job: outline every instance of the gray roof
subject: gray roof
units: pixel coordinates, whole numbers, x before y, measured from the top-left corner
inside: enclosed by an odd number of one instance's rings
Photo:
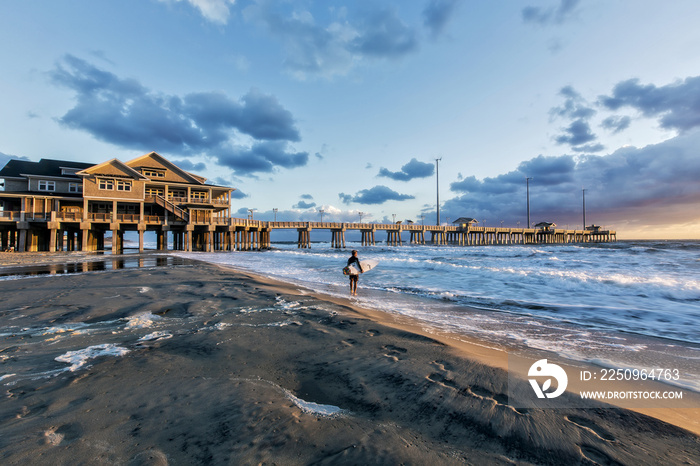
[[[0,171],[0,178],[11,177],[20,177],[25,174],[56,177],[67,176],[61,174],[61,168],[73,168],[83,170],[96,164],[88,163],[48,159],[42,159],[38,162],[25,161],[12,159]]]

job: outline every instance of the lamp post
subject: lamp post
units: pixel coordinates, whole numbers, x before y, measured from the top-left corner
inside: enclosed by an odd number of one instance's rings
[[[582,188],[583,202],[583,230],[587,229],[586,228],[586,211],[585,196],[585,191],[587,190]]]
[[[437,203],[437,223],[436,223],[439,227],[440,223],[440,208],[439,187],[439,163],[442,159],[442,157],[435,159],[436,165],[436,181]]]
[[[364,212],[358,212],[360,221],[361,224],[362,222],[362,217],[364,214]]]
[[[274,220],[276,223],[277,219],[277,216],[278,208],[273,208],[272,211],[273,209],[274,216]]]
[[[396,214],[392,214],[393,222],[394,224],[395,222]]]
[[[424,221],[425,215],[423,214],[422,213],[420,217],[421,219],[421,223],[424,227]]]
[[[253,214],[256,209],[248,209],[249,214],[250,218],[250,220],[251,220],[255,219],[253,218]]]
[[[529,182],[532,178],[527,176],[526,180],[527,190],[527,228],[529,229],[531,225],[530,216],[530,205],[529,186]]]

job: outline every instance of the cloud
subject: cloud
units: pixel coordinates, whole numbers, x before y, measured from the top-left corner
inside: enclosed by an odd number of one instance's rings
[[[344,193],[340,193],[339,197],[343,203],[348,204],[352,202],[362,204],[372,205],[377,204],[382,204],[391,200],[402,201],[415,198],[414,196],[398,193],[383,185],[379,185],[372,188],[359,191],[356,195],[352,196]]]
[[[312,200],[313,198],[314,197],[310,194],[302,194],[300,197],[303,199],[308,200]]]
[[[580,0],[560,0],[558,7],[542,8],[529,6],[522,9],[522,17],[525,23],[533,23],[543,26],[553,24],[562,24],[571,18],[574,14]]]
[[[27,158],[22,156],[18,156],[9,154],[7,154],[0,152],[0,169],[1,169],[6,165],[9,160],[13,159],[27,161],[31,161]]]
[[[362,55],[381,58],[398,58],[416,50],[418,46],[417,31],[403,22],[395,9],[384,9],[370,14],[362,24],[359,33],[348,45],[351,50]]]
[[[250,147],[242,146],[223,147],[214,155],[219,164],[234,169],[237,173],[244,174],[250,174],[258,172],[273,172],[276,167],[293,168],[304,166],[307,164],[309,156],[308,152],[292,152],[290,148],[286,142],[276,141],[266,141],[254,144]]]
[[[596,110],[590,106],[582,96],[571,86],[565,86],[557,93],[565,98],[564,104],[550,110],[550,115],[555,116],[573,119],[588,119],[596,114]]]
[[[434,38],[441,34],[450,20],[458,4],[458,0],[430,0],[423,11],[424,25],[430,32]]]
[[[671,129],[683,132],[700,126],[700,76],[696,76],[671,84],[659,87],[652,84],[642,85],[638,79],[632,79],[621,82],[614,86],[612,96],[601,96],[599,100],[606,108],[616,111],[624,107],[630,107],[639,111],[646,117],[659,117],[660,126],[665,129]]]
[[[554,140],[559,144],[568,144],[575,146],[591,142],[596,140],[596,135],[592,133],[589,123],[582,119],[578,119],[573,121],[569,126],[563,129],[564,134],[555,137]]]
[[[571,148],[575,152],[581,153],[586,152],[590,153],[599,152],[605,149],[605,146],[599,143],[595,143],[597,144],[588,144],[580,146],[574,147]]]
[[[661,225],[692,220],[687,214],[700,202],[700,159],[697,155],[697,148],[700,144],[700,129],[663,142],[641,148],[625,147],[605,156],[596,155],[547,157],[539,156],[521,163],[516,170],[491,178],[480,180],[470,177],[451,184],[451,188],[458,196],[445,202],[442,210],[445,217],[455,218],[464,216],[487,220],[492,226],[503,220],[508,226],[520,221],[523,227],[526,222],[526,177],[533,178],[529,181],[532,218],[533,222],[548,221],[579,228],[582,216],[582,188],[586,188],[587,220],[598,224]]]
[[[231,198],[236,200],[248,198],[250,197],[249,195],[238,189],[235,189],[231,194]],[[219,183],[222,185],[226,185],[230,186],[230,183]]]
[[[317,203],[313,202],[308,203],[304,201],[300,201],[296,203],[298,204],[293,205],[292,208],[297,209],[309,209],[315,207],[316,207]]]
[[[433,176],[435,167],[432,163],[419,162],[415,157],[409,162],[401,167],[401,171],[397,172],[392,172],[385,168],[381,168],[378,175],[380,177],[387,177],[399,181],[409,181],[413,179]]]
[[[206,170],[206,165],[202,162],[194,163],[189,160],[185,159],[183,160],[172,160],[172,163],[180,168],[189,172],[201,172]]]
[[[603,120],[600,126],[611,131],[615,134],[620,132],[628,128],[631,122],[631,118],[628,116],[612,116]]]
[[[226,24],[230,15],[230,11],[229,6],[235,4],[235,0],[186,0],[189,4],[197,9],[205,19],[214,23],[221,24]],[[184,0],[159,0],[162,2],[180,2]]]
[[[419,28],[403,21],[396,8],[372,8],[362,11],[350,11],[346,8],[332,9],[330,17],[316,17],[308,10],[303,10],[303,4],[292,2],[277,2],[259,0],[243,9],[243,17],[248,21],[259,25],[280,41],[283,47],[285,56],[283,62],[285,69],[294,77],[300,80],[318,77],[330,79],[336,76],[344,76],[357,66],[371,60],[393,60],[402,58],[418,50],[420,43]],[[431,10],[433,14],[428,26],[435,31],[444,28],[449,18],[449,1],[439,1]]]
[[[292,168],[305,165],[309,154],[288,152],[288,143],[301,140],[292,115],[275,97],[253,89],[238,100],[232,99],[222,92],[196,92],[181,96],[160,94],[150,90],[134,79],[124,79],[71,55],[66,55],[49,74],[54,83],[74,90],[77,103],[57,121],[70,128],[87,132],[100,140],[130,149],[167,151],[186,156],[212,153],[239,174],[250,174],[258,171],[269,172],[276,167]],[[256,140],[249,147],[241,146],[241,137],[248,137]]]
[[[558,144],[567,144],[572,146],[572,150],[579,152],[596,152],[604,149],[603,144],[590,144],[596,140],[597,136],[592,132],[589,121],[597,112],[572,86],[565,86],[560,90],[559,94],[565,98],[564,102],[561,106],[550,109],[550,117],[571,120],[571,123],[566,127],[561,129],[562,134],[554,137],[554,141]]]

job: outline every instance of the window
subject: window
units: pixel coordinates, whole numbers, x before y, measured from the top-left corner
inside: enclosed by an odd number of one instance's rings
[[[69,192],[72,193],[81,193],[83,192],[83,188],[82,184],[74,183],[69,183]]]
[[[164,196],[164,189],[160,188],[146,188],[146,195],[149,196],[155,196],[159,195],[160,196]]]
[[[38,185],[38,190],[41,191],[55,191],[55,182],[53,181],[39,180]]]
[[[154,178],[152,177],[160,178],[164,178],[165,176],[165,171],[150,169],[143,169],[142,173],[146,176],[149,177]]]
[[[188,193],[184,190],[170,190],[168,194],[169,199],[176,198],[186,198]]]
[[[114,190],[114,180],[108,179],[99,179],[99,189],[102,190]]]
[[[131,191],[132,182],[128,181],[118,180],[116,184],[117,187],[117,191]]]
[[[207,198],[207,192],[194,191],[191,193],[191,197],[194,199],[206,200]]]

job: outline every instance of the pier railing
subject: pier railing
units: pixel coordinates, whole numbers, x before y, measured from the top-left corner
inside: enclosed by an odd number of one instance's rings
[[[315,230],[329,230],[331,234],[331,243],[333,247],[345,247],[345,232],[353,230],[362,232],[362,245],[376,245],[375,232],[385,231],[387,235],[386,243],[394,245],[404,244],[403,232],[408,232],[410,236],[408,244],[423,244],[427,242],[435,244],[478,245],[535,244],[555,244],[616,241],[616,231],[606,230],[585,230],[490,227],[406,224],[402,223],[389,224],[330,222],[293,222],[263,221],[250,219],[232,218],[230,223],[232,228],[255,235],[255,232],[265,232],[267,239],[271,230],[298,230],[298,247],[305,248],[310,247],[310,231]],[[426,242],[425,233],[430,233],[430,237]]]

